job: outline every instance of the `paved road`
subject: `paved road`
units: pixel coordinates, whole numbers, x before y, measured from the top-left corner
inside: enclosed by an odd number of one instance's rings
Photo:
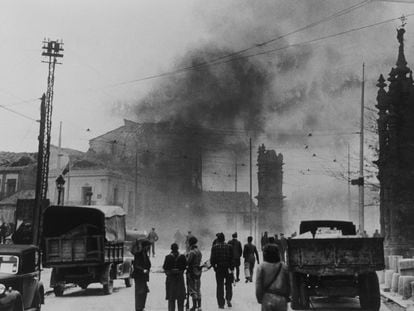
[[[105,296],[102,292],[102,286],[98,284],[92,284],[85,290],[80,289],[79,287],[69,288],[65,293],[63,297],[55,297],[53,293],[46,297],[46,303],[41,310],[50,311],[106,311],[119,310],[134,311],[134,292],[133,288],[126,288],[123,282],[116,280],[114,284],[114,294]],[[165,274],[154,272],[150,274],[151,280],[149,284],[150,290],[147,303],[146,311],[157,310],[167,310],[167,304],[165,300]],[[234,288],[233,311],[259,311],[261,306],[257,304],[254,294],[254,283],[245,283],[239,282]],[[215,283],[214,272],[211,270],[203,274],[202,281],[203,311],[209,311],[218,310],[215,295]],[[359,303],[358,299],[342,299],[333,301],[329,301],[325,299],[317,299],[313,301],[313,307],[320,310],[332,311],[339,310],[344,311],[359,310]],[[152,260],[155,272],[162,264],[163,256],[158,256]],[[390,311],[386,306],[382,306],[381,311]],[[43,281],[47,284],[46,274]]]

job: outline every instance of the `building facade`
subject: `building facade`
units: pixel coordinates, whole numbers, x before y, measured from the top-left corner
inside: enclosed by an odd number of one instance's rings
[[[414,255],[414,132],[414,89],[412,73],[407,64],[404,53],[404,28],[399,28],[397,34],[399,49],[396,67],[392,68],[387,83],[381,74],[377,84],[378,88],[377,103],[378,113],[379,155],[377,163],[379,168],[380,192],[380,212],[381,230],[385,240],[385,254]]]

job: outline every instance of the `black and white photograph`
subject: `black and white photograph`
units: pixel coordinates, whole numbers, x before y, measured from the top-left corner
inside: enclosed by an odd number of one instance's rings
[[[414,27],[414,0],[1,0],[0,11],[0,311],[114,311],[213,311],[217,310],[260,311],[322,310],[327,311],[414,311]]]

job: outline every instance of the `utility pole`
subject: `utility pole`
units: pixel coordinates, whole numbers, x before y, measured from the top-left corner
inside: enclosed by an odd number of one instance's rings
[[[249,156],[250,168],[250,206],[250,236],[252,236],[253,225],[252,204],[252,145],[251,136],[249,139],[249,150],[250,158]]]
[[[347,147],[347,169],[347,177],[348,191],[347,195],[348,211],[349,220],[352,220],[351,201],[351,182],[350,173],[351,175],[350,168],[350,146],[348,142]]]
[[[362,235],[364,231],[364,99],[365,77],[365,64],[363,63],[362,69],[361,102],[361,109],[360,132],[360,149],[359,182],[358,184],[359,188],[359,230]]]
[[[237,164],[238,166],[237,161],[237,157],[235,157],[235,192],[237,192]]]
[[[43,50],[42,55],[47,60],[41,61],[48,64],[47,93],[42,95],[39,141],[37,174],[35,200],[35,207],[33,233],[34,244],[39,245],[41,241],[41,229],[42,223],[43,205],[47,197],[48,182],[49,164],[50,148],[51,130],[52,116],[54,79],[55,65],[58,64],[57,59],[63,57],[62,50],[63,42],[46,40],[43,41]]]

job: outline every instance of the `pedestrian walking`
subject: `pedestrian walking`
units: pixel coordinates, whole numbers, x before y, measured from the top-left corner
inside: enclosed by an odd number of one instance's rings
[[[261,239],[261,250],[263,251],[264,246],[268,244],[268,233],[269,232],[265,231]]]
[[[131,252],[134,256],[133,271],[132,276],[134,280],[135,288],[135,311],[143,311],[145,307],[147,295],[149,291],[147,284],[149,281],[149,274],[151,266],[150,260],[148,256],[148,250],[151,244],[149,240],[145,238],[141,238],[136,240],[134,244],[132,245]]]
[[[152,257],[155,257],[155,242],[157,242],[159,238],[157,233],[155,232],[155,228],[152,228],[152,229],[148,235],[147,237],[151,244],[151,247]]]
[[[242,247],[241,243],[237,238],[237,232],[234,232],[232,236],[232,240],[231,240],[227,243],[230,244],[232,246],[233,254],[233,265],[236,271],[236,277],[235,281],[238,282],[240,281],[240,277],[239,279],[240,273],[240,269],[241,261],[240,259],[242,255]]]
[[[191,237],[189,240],[190,250],[187,256],[187,271],[186,275],[187,277],[187,287],[188,295],[191,296],[193,304],[191,311],[201,311],[201,282],[202,266],[201,268],[202,255],[197,245],[198,241],[196,237]]]
[[[175,311],[175,306],[177,303],[177,311],[184,311],[184,304],[186,289],[185,291],[184,276],[184,272],[186,268],[186,257],[178,252],[179,248],[177,244],[174,242],[171,246],[171,253],[166,256],[164,261],[163,268],[166,275],[166,300],[168,300],[168,311]]]
[[[188,231],[188,235],[187,233],[185,243],[186,248],[186,252],[187,254],[190,250],[190,248],[189,239],[192,237],[194,237],[191,231]]]
[[[217,236],[217,242],[211,249],[210,263],[213,268],[215,272],[217,288],[216,289],[216,296],[219,309],[223,309],[226,301],[228,307],[233,307],[231,302],[233,293],[232,294],[233,272],[233,256],[232,249],[231,245],[225,243],[225,237],[223,233],[219,233]],[[224,288],[225,290],[225,298],[224,295]]]
[[[252,243],[253,239],[250,235],[247,240],[247,244],[244,245],[243,253],[244,263],[244,268],[246,281],[244,282],[252,282],[253,274],[256,259],[258,264],[259,264],[259,257],[258,252],[256,246]]]
[[[258,266],[256,278],[256,297],[258,302],[261,306],[261,311],[287,311],[287,303],[289,300],[290,290],[289,275],[287,267],[281,260],[279,251],[276,245],[268,244],[263,251],[264,262]]]
[[[374,238],[378,238],[382,236],[381,235],[378,230],[379,229],[376,229],[373,235]]]

